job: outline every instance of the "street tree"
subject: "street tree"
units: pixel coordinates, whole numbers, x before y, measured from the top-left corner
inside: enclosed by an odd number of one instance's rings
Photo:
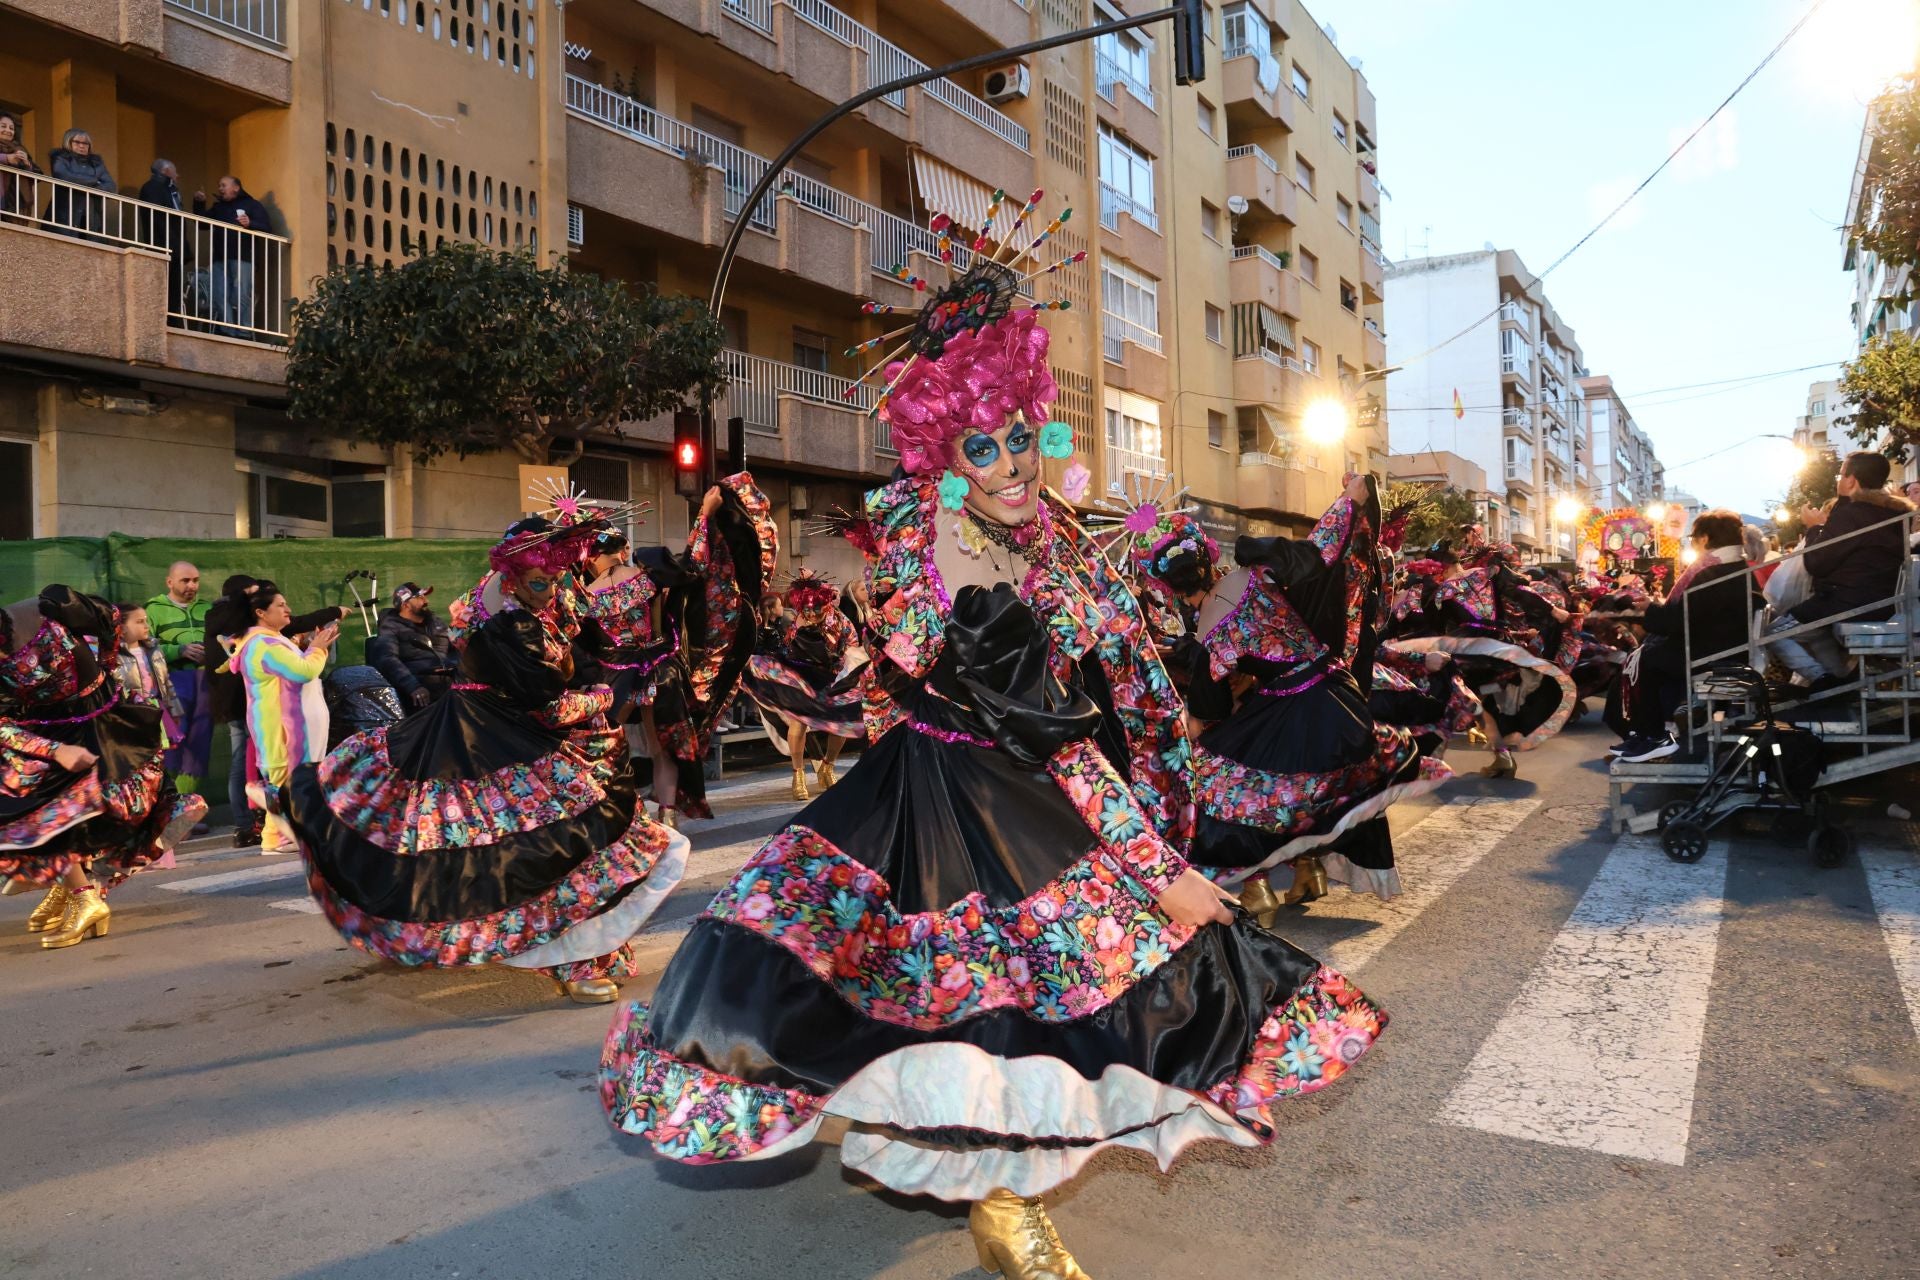
[[[1835,418],[1862,447],[1878,449],[1896,461],[1904,461],[1910,449],[1920,442],[1920,344],[1911,333],[1893,332],[1871,338],[1856,357],[1843,366],[1838,393],[1848,407]]]
[[[1406,509],[1407,529],[1402,545],[1408,548],[1424,548],[1444,539],[1456,539],[1460,526],[1482,521],[1484,517],[1476,501],[1468,494],[1454,487],[1432,482],[1389,481],[1381,493],[1382,508],[1387,511]]]
[[[392,268],[368,265],[330,271],[293,309],[294,331],[287,376],[291,413],[299,420],[340,424],[376,445],[410,445],[421,457],[512,450],[532,464],[564,465],[578,458],[590,440],[619,437],[623,424],[687,406],[725,386],[722,326],[702,302],[555,266],[543,267],[532,253],[499,253],[467,243],[449,243]]]
[[[1855,250],[1869,252],[1891,267],[1920,265],[1920,78],[1910,75],[1896,80],[1870,104],[1864,188],[1860,206],[1867,214],[1865,223],[1848,229]],[[1920,286],[1920,272],[1909,276],[1904,293],[1892,300],[1897,304],[1906,302]]]
[[[1782,548],[1791,548],[1806,531],[1800,515],[1803,507],[1820,508],[1835,497],[1841,459],[1831,453],[1820,451],[1814,454],[1794,478],[1780,504],[1790,512],[1788,519],[1775,525]]]

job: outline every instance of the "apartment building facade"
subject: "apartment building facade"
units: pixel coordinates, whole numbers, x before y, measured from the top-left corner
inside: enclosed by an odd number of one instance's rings
[[[1856,353],[1874,338],[1899,332],[1920,337],[1920,296],[1908,296],[1913,284],[1913,268],[1908,265],[1889,265],[1869,250],[1854,246],[1846,231],[1869,220],[1878,196],[1870,179],[1875,163],[1884,158],[1876,156],[1876,112],[1870,105],[1866,117],[1848,197],[1846,221],[1843,230],[1843,269],[1851,273],[1855,293],[1849,312],[1856,336]],[[1920,458],[1910,456],[1904,464],[1894,464],[1894,483],[1920,479]],[[1827,446],[1843,454],[1856,444],[1842,431]]]
[[[1582,377],[1580,384],[1587,409],[1593,461],[1591,503],[1606,509],[1645,506],[1666,500],[1665,470],[1652,443],[1636,422],[1608,376]]]
[[[1482,251],[1409,260],[1392,265],[1386,272],[1386,295],[1395,323],[1386,358],[1397,368],[1388,380],[1387,400],[1394,454],[1442,450],[1460,455],[1482,468],[1501,497],[1488,515],[1517,546],[1549,559],[1567,559],[1575,552],[1576,526],[1555,513],[1562,499],[1596,502],[1597,420],[1592,420],[1583,390],[1586,369],[1577,336],[1552,305],[1517,254],[1489,247]]]
[[[1364,80],[1298,4],[1261,0],[1212,9],[1207,83],[1176,89],[1165,27],[1068,47],[875,101],[821,135],[752,211],[746,194],[801,125],[867,85],[1120,13],[1104,0],[576,0],[563,7],[538,0],[123,0],[117,7],[3,0],[14,42],[0,57],[0,107],[18,116],[41,167],[69,127],[89,129],[119,192],[99,195],[40,178],[0,225],[13,269],[0,282],[0,469],[16,476],[10,537],[126,532],[180,536],[491,536],[521,509],[525,478],[517,456],[422,461],[283,414],[288,303],[329,268],[403,262],[409,249],[454,238],[564,257],[576,268],[704,297],[733,221],[748,222],[722,312],[732,383],[719,412],[746,419],[748,456],[786,524],[788,554],[832,574],[855,567],[849,548],[805,533],[809,515],[852,504],[895,463],[849,349],[884,329],[860,304],[916,304],[894,269],[942,280],[931,213],[977,230],[995,189],[1077,211],[1048,247],[1090,260],[1033,286],[1072,305],[1049,315],[1060,403],[1100,497],[1135,475],[1178,475],[1224,533],[1305,527],[1337,493],[1343,469],[1379,464],[1386,438],[1364,377],[1383,365],[1375,110]],[[654,420],[588,452],[571,472],[595,496],[654,500],[664,538],[685,527],[664,459],[670,424]],[[157,156],[174,161],[186,196],[231,172],[269,209],[271,225],[244,233],[248,296],[238,298],[222,227],[133,197]],[[1351,430],[1307,449],[1298,426],[1307,403],[1331,396],[1350,413]],[[88,208],[86,235],[56,211]]]
[[[1845,445],[1845,438],[1836,440],[1830,435],[1831,421],[1840,409],[1837,380],[1821,380],[1810,384],[1807,392],[1805,412],[1796,419],[1793,435],[1794,444],[1805,450],[1829,453]]]

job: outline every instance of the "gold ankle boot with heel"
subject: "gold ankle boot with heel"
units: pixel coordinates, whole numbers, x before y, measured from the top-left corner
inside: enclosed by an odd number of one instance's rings
[[[610,978],[592,978],[576,980],[566,980],[555,977],[553,981],[558,992],[576,1004],[588,1005],[611,1003],[618,998],[620,991],[618,984]]]
[[[1040,1199],[1020,1197],[1007,1190],[996,1190],[973,1205],[968,1222],[981,1268],[990,1273],[1003,1275],[1009,1280],[1092,1280],[1065,1248]]]
[[[796,766],[793,773],[792,798],[797,801],[807,801],[811,798],[807,783],[804,766]]]
[[[60,949],[73,946],[92,937],[108,936],[111,912],[97,887],[89,886],[78,892],[69,894],[65,913],[57,926],[44,934],[41,940],[42,949]]]
[[[835,785],[837,778],[832,761],[822,760],[816,765],[816,783],[823,790]]]
[[[1264,872],[1258,873],[1244,885],[1239,898],[1240,905],[1249,913],[1262,928],[1271,930],[1283,904],[1279,896],[1275,894]]]
[[[65,886],[56,884],[28,917],[27,928],[30,933],[42,933],[58,928],[65,914],[67,904],[71,896]]]

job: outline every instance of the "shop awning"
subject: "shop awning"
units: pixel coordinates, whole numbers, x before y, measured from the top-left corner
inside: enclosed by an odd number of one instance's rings
[[[992,188],[923,152],[915,151],[912,155],[914,174],[920,200],[932,213],[944,213],[960,226],[976,232],[983,226],[992,200]]]

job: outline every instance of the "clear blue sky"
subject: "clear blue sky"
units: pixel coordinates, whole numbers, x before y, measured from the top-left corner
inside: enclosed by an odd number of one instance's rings
[[[1545,294],[1578,335],[1591,372],[1610,374],[1667,467],[1669,482],[1709,502],[1762,513],[1785,488],[1779,442],[1756,441],[1718,453],[1759,432],[1790,433],[1817,372],[1793,373],[1729,390],[1656,393],[1661,389],[1844,359],[1852,354],[1851,275],[1843,270],[1840,232],[1870,86],[1916,56],[1915,0],[1828,0],[1819,14],[1729,108],[1631,207],[1544,281]],[[1378,101],[1385,249],[1394,258],[1496,247],[1514,249],[1536,273],[1565,251],[1721,101],[1808,8],[1812,0],[1624,0],[1605,7],[1482,0],[1309,0],[1314,18],[1334,27],[1341,51],[1360,60]]]

